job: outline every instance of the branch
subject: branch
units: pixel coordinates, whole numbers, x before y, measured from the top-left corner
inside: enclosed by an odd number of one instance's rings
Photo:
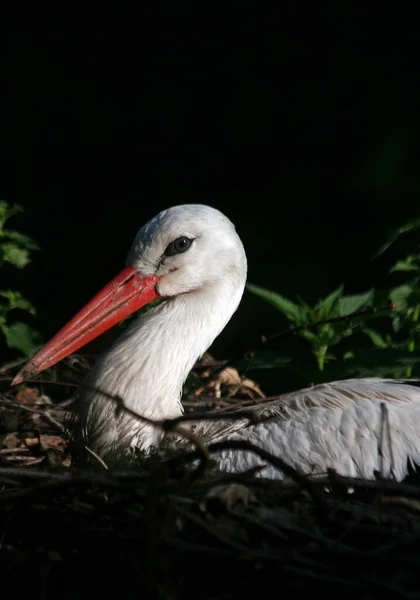
[[[43,384],[48,384],[61,386],[74,387],[78,387],[79,384],[66,381],[57,380],[35,379],[25,379],[23,383],[28,384],[26,383]],[[7,381],[11,382],[15,377],[0,377],[0,381]]]
[[[372,307],[364,309],[342,316],[334,317],[299,326],[293,327],[275,334],[269,335],[268,336],[264,335],[261,338],[261,342],[264,344],[273,340],[275,340],[286,335],[293,335],[303,330],[315,328],[323,325],[345,321],[349,321],[351,325],[351,319],[363,316],[374,314],[380,312],[386,312],[394,310],[396,307],[396,303],[376,307]]]

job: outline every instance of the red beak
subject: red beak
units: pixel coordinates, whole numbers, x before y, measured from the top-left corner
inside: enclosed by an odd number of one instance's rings
[[[12,386],[21,383],[24,379],[33,377],[82,347],[119,322],[151,301],[159,297],[156,287],[160,277],[154,275],[146,277],[137,274],[132,266],[128,266],[106,286],[28,362],[12,381]]]

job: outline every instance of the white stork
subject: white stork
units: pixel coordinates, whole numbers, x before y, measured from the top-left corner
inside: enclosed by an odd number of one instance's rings
[[[80,424],[85,443],[101,457],[128,452],[134,447],[146,452],[164,443],[164,434],[161,428],[135,418],[124,412],[116,414],[114,403],[95,389],[120,397],[131,410],[152,420],[171,419],[182,415],[182,386],[193,365],[223,329],[238,307],[246,282],[247,262],[243,245],[230,220],[219,211],[208,206],[191,204],[172,207],[161,212],[140,229],[128,254],[127,267],[114,279],[43,348],[36,354],[15,378],[14,385],[51,366],[155,298],[161,298],[162,302],[132,322],[107,352],[100,357],[80,389]],[[343,475],[373,478],[375,470],[401,480],[407,473],[408,463],[420,463],[420,391],[413,382],[369,378],[348,380],[319,385],[285,395],[279,400],[254,407],[258,423],[251,425],[246,418],[235,421],[203,421],[194,424],[195,432],[208,442],[230,439],[249,441],[278,456],[303,473],[318,474],[332,468]],[[224,471],[242,471],[262,462],[254,453],[228,450],[215,457]],[[281,478],[283,473],[268,465],[262,472],[263,477]],[[386,406],[386,426],[388,434],[384,436],[384,402]]]

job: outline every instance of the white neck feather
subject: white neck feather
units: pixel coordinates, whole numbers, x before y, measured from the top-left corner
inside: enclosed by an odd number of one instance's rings
[[[197,359],[203,354],[223,329],[238,306],[243,293],[245,281],[239,281],[237,276],[166,300],[133,322],[108,351],[99,359],[86,382],[89,387],[105,391],[109,394],[119,396],[127,406],[138,414],[154,420],[173,418],[182,414],[181,396],[183,383]],[[81,422],[89,446],[101,454],[128,446],[136,446],[144,450],[159,443],[162,433],[154,427],[124,415],[116,417],[113,403],[102,395],[86,390],[81,399]]]

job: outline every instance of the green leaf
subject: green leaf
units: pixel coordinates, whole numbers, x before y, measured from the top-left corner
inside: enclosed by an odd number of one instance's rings
[[[390,292],[390,298],[392,302],[396,305],[395,311],[400,312],[406,311],[408,306],[408,300],[413,293],[413,286],[409,284],[403,284],[399,286],[394,288]]]
[[[393,348],[388,348],[382,349],[376,348],[374,349],[356,351],[353,358],[344,362],[342,372],[339,377],[381,377],[402,378],[406,377],[407,368],[412,367],[412,377],[420,377],[420,351],[411,352],[407,350],[401,350]]]
[[[9,219],[16,214],[23,211],[21,206],[17,204],[11,206],[6,202],[2,200],[0,203],[0,231],[2,230],[5,223]]]
[[[2,235],[4,238],[11,242],[13,242],[17,245],[23,248],[30,250],[40,250],[39,245],[30,237],[26,235],[16,231],[7,230],[3,230]]]
[[[248,283],[246,287],[250,291],[270,304],[280,311],[290,320],[298,324],[306,322],[305,316],[306,312],[302,307],[283,296],[277,293],[253,284]]]
[[[372,305],[374,298],[374,290],[369,290],[363,293],[343,296],[339,301],[339,315],[342,316],[350,315],[355,312],[356,312],[365,307],[373,306]]]
[[[6,343],[9,348],[15,348],[27,356],[29,355],[40,345],[41,341],[39,334],[27,325],[19,322],[11,325],[2,325],[1,329],[6,339]]]
[[[397,263],[390,268],[390,273],[397,272],[420,272],[420,255],[410,255],[405,258],[407,259],[397,261]]]
[[[342,294],[344,289],[344,285],[342,285],[332,292],[326,297],[318,302],[315,308],[319,313],[320,319],[327,318],[335,315],[335,309]]]
[[[388,344],[382,335],[378,332],[372,329],[365,327],[362,328],[363,333],[365,333],[373,343],[376,348],[387,348]]]
[[[392,322],[393,328],[395,332],[399,332],[403,325],[403,320],[401,317],[401,315],[397,315],[393,317]]]
[[[387,240],[381,248],[376,252],[372,258],[372,260],[376,258],[382,254],[401,236],[416,230],[420,228],[420,218],[416,218],[409,221],[391,233]]]
[[[9,290],[0,290],[0,297],[4,298],[9,301],[6,310],[8,312],[14,309],[19,309],[24,310],[28,312],[33,315],[35,314],[35,309],[33,305],[29,301],[24,298],[20,292]],[[1,311],[1,304],[0,309]]]
[[[29,254],[28,250],[20,248],[14,243],[10,242],[2,243],[0,250],[1,250],[2,255],[0,258],[0,264],[6,262],[15,266],[19,268],[24,268],[30,261]]]

